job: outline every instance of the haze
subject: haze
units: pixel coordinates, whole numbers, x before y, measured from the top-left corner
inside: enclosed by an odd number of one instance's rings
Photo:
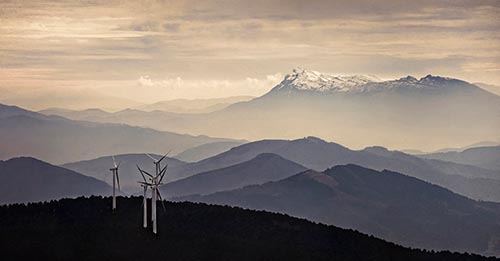
[[[50,107],[81,109],[92,107],[115,109],[177,98],[209,98],[239,95],[259,96],[270,90],[287,73],[297,66],[338,74],[373,74],[387,80],[408,75],[419,77],[429,73],[496,85],[500,85],[500,16],[500,2],[496,1],[328,1],[68,1],[32,1],[1,1],[0,6],[0,102],[19,105],[31,109],[44,109]]]

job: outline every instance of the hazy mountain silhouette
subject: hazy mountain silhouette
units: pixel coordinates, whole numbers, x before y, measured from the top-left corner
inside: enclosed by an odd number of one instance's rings
[[[94,178],[86,176],[76,172],[44,162],[34,158],[26,157],[20,158],[13,158],[6,161],[0,161],[0,204],[46,201],[56,199],[71,197],[95,195],[109,195],[112,189],[105,183]]]
[[[186,150],[174,156],[176,158],[183,161],[188,162],[194,162],[202,160],[216,155],[226,151],[232,148],[246,143],[242,141],[221,141],[223,142],[218,142],[203,144],[199,146],[192,148]]]
[[[74,120],[87,121],[93,121],[93,119],[101,117],[104,117],[111,113],[101,109],[95,108],[88,109],[77,111],[79,110],[73,110],[58,108],[48,108],[50,109],[46,109],[39,111],[38,112],[38,113],[49,116],[54,115],[63,117]]]
[[[323,172],[307,171],[280,181],[250,186],[230,191],[220,192],[204,196],[192,196],[180,198],[182,200],[239,206],[246,208],[278,212],[306,218],[310,220],[358,230],[391,241],[406,245],[434,249],[448,249],[456,251],[466,251],[490,255],[500,255],[500,204],[478,202],[459,195],[438,186],[394,172],[384,170],[380,172],[355,165],[344,165],[334,167]]]
[[[306,137],[308,138],[293,140],[264,140],[247,143],[236,147],[212,157],[193,163],[187,165],[182,176],[187,177],[199,173],[226,167],[250,160],[263,153],[272,153],[277,154],[287,159],[295,162],[308,168],[319,170],[323,170],[335,164],[331,164],[338,160],[342,161],[347,158],[353,160],[361,154],[366,154],[373,157],[377,157],[368,153],[360,153],[352,151],[347,148],[335,143],[329,143],[314,137]]]
[[[121,123],[175,132],[250,140],[258,140],[272,137],[284,139],[293,139],[310,135],[336,141],[351,147],[364,147],[376,144],[394,148],[411,148],[426,151],[432,151],[440,148],[472,144],[480,140],[497,140],[500,127],[500,97],[464,81],[444,77],[428,75],[419,79],[410,76],[390,81],[381,81],[369,76],[334,76],[297,68],[267,94],[249,101],[235,103],[224,109],[212,113],[186,114],[157,111],[149,112],[134,110],[126,110],[100,117],[86,118],[91,121]]]
[[[271,181],[276,181],[290,176],[305,170],[306,168],[298,164],[283,158],[279,155],[268,153],[263,153],[248,161],[224,168],[197,174],[190,177],[172,182],[161,187],[162,193],[165,197],[171,197],[195,194],[208,194],[220,191],[229,190],[243,187],[248,185],[259,184]]]
[[[119,170],[119,175],[122,189],[125,193],[130,194],[136,193],[141,191],[141,188],[137,182],[142,180],[142,179],[136,165],[137,164],[144,170],[145,170],[152,174],[156,172],[151,158],[142,153],[143,154],[125,154],[115,155],[115,159],[117,163],[120,163]],[[112,176],[109,168],[113,166],[113,162],[111,156],[107,156],[94,159],[64,164],[61,166],[89,176],[96,178],[112,185]],[[162,167],[168,164],[168,169],[165,181],[169,180],[173,173],[177,173],[183,170],[183,167],[186,163],[174,158],[166,157],[162,162]],[[158,159],[163,156],[152,154],[152,156]]]
[[[373,261],[384,260],[432,261],[443,260],[455,261],[462,260],[494,260],[475,255],[451,253],[447,251],[440,253],[406,248],[350,230],[318,224],[284,215],[246,210],[235,208],[188,203],[165,203],[166,211],[160,210],[158,214],[158,235],[154,236],[149,229],[142,229],[141,198],[118,198],[118,209],[112,213],[109,208],[110,198],[91,197],[57,201],[43,204],[0,206],[0,249],[4,260],[257,260],[340,260],[351,261],[368,260]]]
[[[497,94],[495,95],[500,95],[500,86],[496,85],[482,83],[478,82],[479,83],[473,83],[477,86],[478,86],[483,89],[492,93]]]
[[[310,169],[321,171],[332,166],[351,163],[378,170],[387,169],[400,172],[447,188],[453,191],[472,198],[486,200],[500,201],[500,172],[493,170],[484,169],[473,166],[435,160],[424,159],[397,151],[389,151],[381,147],[373,147],[358,151],[351,150],[336,143],[324,141],[314,137],[308,137],[291,141],[285,140],[265,140],[247,143],[215,156],[198,162],[186,164],[180,172],[172,174],[177,179],[191,176],[198,173],[219,169],[247,161],[262,153],[274,153]]]
[[[481,142],[477,142],[463,147],[455,148],[450,147],[446,148],[442,148],[434,151],[423,151],[411,149],[409,149],[399,150],[405,153],[413,155],[432,154],[444,152],[460,152],[467,149],[481,147],[486,147],[499,146],[500,142],[490,141],[483,141]]]
[[[477,166],[479,167],[496,170],[500,171],[500,146],[492,146],[490,147],[479,147],[467,149],[463,151],[457,152],[454,151],[450,152],[446,152],[434,153],[418,155],[420,157],[430,159],[436,159],[446,161]]]
[[[232,104],[238,102],[250,100],[255,97],[249,96],[233,96],[231,97],[218,98],[206,99],[179,99],[163,101],[157,102],[152,104],[144,105],[138,107],[135,109],[146,111],[153,111],[157,110],[162,111],[180,113],[206,113],[215,111],[223,109]]]
[[[171,149],[174,154],[202,144],[230,140],[203,136],[196,136],[184,135],[168,132],[163,132],[149,129],[118,124],[105,124],[70,120],[56,116],[47,116],[13,106],[0,105],[0,145],[0,157],[5,159],[16,156],[23,155],[33,156],[54,163],[61,163],[92,158],[119,153],[128,153],[148,151],[160,154]]]

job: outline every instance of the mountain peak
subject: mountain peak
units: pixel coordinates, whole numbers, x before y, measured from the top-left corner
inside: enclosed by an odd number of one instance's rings
[[[320,138],[313,136],[309,136],[305,137],[301,139],[293,140],[296,141],[305,141],[314,143],[323,144],[327,143],[326,141]]]
[[[454,91],[458,89],[468,89],[475,86],[461,80],[429,74],[419,79],[412,76],[408,76],[393,80],[383,81],[378,77],[370,75],[337,75],[327,74],[305,69],[301,67],[294,68],[291,74],[287,74],[283,80],[271,90],[271,94],[278,92],[288,94],[295,92],[324,93],[366,93],[371,92],[394,91],[417,90],[423,91],[428,90],[441,90],[446,89],[450,91]]]
[[[355,91],[359,87],[371,82],[377,82],[381,80],[377,77],[368,75],[334,75],[322,73],[297,67],[298,68],[293,69],[291,74],[287,74],[282,82],[276,86],[273,90],[277,91],[280,90],[294,90],[303,91],[326,92],[346,92]]]
[[[416,77],[410,76],[406,76],[406,77],[401,78],[397,81],[403,82],[412,83],[418,83],[418,79],[414,78]]]

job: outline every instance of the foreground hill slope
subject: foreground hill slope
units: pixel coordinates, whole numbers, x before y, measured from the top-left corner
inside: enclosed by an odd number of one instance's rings
[[[385,170],[381,172],[354,165],[335,166],[323,172],[307,171],[282,180],[204,196],[193,196],[181,198],[183,200],[235,206],[283,213],[306,218],[310,220],[358,230],[394,242],[409,246],[433,249],[448,249],[486,254],[500,255],[500,205],[475,201],[454,193],[448,190],[408,176]]]
[[[110,198],[91,197],[40,204],[4,206],[0,207],[0,250],[4,260],[428,260],[488,260],[479,256],[454,254],[447,252],[433,253],[405,248],[349,230],[313,223],[283,215],[232,208],[189,203],[166,203],[166,212],[159,211],[159,234],[155,237],[150,231],[142,228],[141,198],[118,198],[118,210],[113,214],[109,209]]]
[[[64,168],[52,165],[34,158],[24,157],[20,158],[15,158],[5,161],[0,161],[0,204],[44,201],[69,197],[96,195],[106,195],[111,193],[111,188],[105,183],[101,181]]]

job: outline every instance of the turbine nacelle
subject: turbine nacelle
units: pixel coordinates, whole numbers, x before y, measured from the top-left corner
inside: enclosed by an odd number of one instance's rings
[[[147,153],[145,153],[145,155],[152,159],[154,164],[156,165],[161,163],[161,161],[172,151],[170,151],[168,152],[159,159],[157,159],[151,155]]]

